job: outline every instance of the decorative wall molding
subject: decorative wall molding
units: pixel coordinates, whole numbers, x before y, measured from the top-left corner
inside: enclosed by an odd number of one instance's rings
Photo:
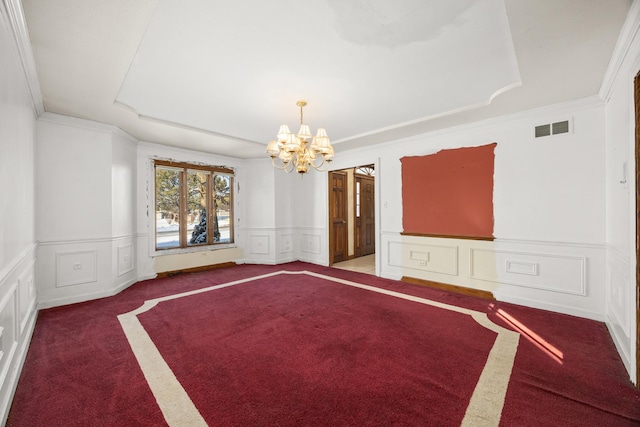
[[[24,18],[24,14],[21,0],[3,0],[3,4],[9,24],[16,42],[16,45],[20,59],[33,105],[35,116],[39,117],[45,112],[43,99],[40,86],[31,43],[27,26]]]
[[[576,242],[553,240],[535,240],[523,238],[507,238],[497,237],[493,239],[494,243],[498,244],[502,243],[511,244],[532,245],[551,246],[574,247],[578,248],[595,249],[602,250],[609,246],[602,243]],[[398,237],[404,233],[400,230],[397,231],[389,230],[379,232],[381,236],[392,237]],[[462,241],[466,239],[458,239]]]
[[[292,233],[288,233],[284,234],[280,234],[280,249],[279,253],[282,254],[286,254],[294,252],[294,234]]]
[[[98,282],[97,266],[98,260],[97,249],[88,250],[61,252],[56,252],[55,256],[56,260],[56,288]]]
[[[31,245],[22,251],[18,257],[10,262],[0,277],[0,403],[0,424],[5,424],[11,403],[35,325],[37,315],[35,285],[35,266],[36,258],[35,253],[36,245]]]
[[[18,283],[17,290],[18,300],[17,302],[20,327],[18,333],[19,335],[23,334],[27,326],[31,313],[35,310],[37,297],[35,283],[35,260],[33,260],[18,278]]]
[[[134,244],[128,244],[126,245],[122,245],[117,247],[117,268],[118,276],[121,276],[134,270]]]
[[[46,240],[38,242],[39,246],[52,246],[67,245],[86,244],[90,244],[111,243],[129,239],[133,239],[140,236],[146,236],[147,234],[138,235],[133,234],[129,235],[113,237],[91,237],[79,239],[57,240]]]
[[[608,101],[610,97],[624,62],[628,55],[631,47],[637,36],[640,25],[640,2],[634,0],[628,13],[624,24],[620,33],[609,64],[605,73],[598,95],[603,101]]]
[[[470,254],[469,277],[475,279],[554,292],[583,296],[587,295],[586,276],[586,257],[545,254],[540,253],[482,249],[470,248]],[[545,272],[542,276],[537,273],[540,263],[545,267],[541,269]],[[509,267],[516,268],[517,265],[518,271],[509,271]],[[558,287],[547,285],[549,283],[557,283]],[[530,280],[521,276],[531,276]],[[497,270],[503,265],[503,271]],[[484,264],[479,269],[478,264]],[[560,284],[567,284],[563,288]]]
[[[270,253],[270,235],[261,234],[263,235],[252,234],[250,237],[249,254],[255,254],[266,255]]]
[[[35,257],[35,252],[37,248],[37,244],[32,243],[17,255],[14,259],[9,261],[5,267],[0,271],[0,284],[8,277],[15,273],[25,259],[29,259]]]
[[[311,234],[307,232],[301,233],[300,248],[301,252],[319,255],[321,254],[321,236],[316,234]]]
[[[140,279],[134,278],[118,285],[117,287],[104,290],[100,290],[93,292],[89,292],[56,298],[38,302],[37,309],[44,309],[83,302],[116,295],[136,283]]]
[[[62,115],[57,113],[43,112],[38,117],[39,121],[62,125],[97,132],[117,135],[121,137],[132,146],[137,147],[140,142],[135,138],[115,125],[107,124],[103,123],[71,116]]]
[[[403,277],[408,277],[490,292],[500,301],[510,302],[601,321],[605,319],[605,289],[601,285],[605,280],[606,254],[605,245],[588,245],[578,242],[547,243],[516,240],[486,241],[405,236],[391,232],[382,232],[380,238],[380,276],[397,280]],[[453,257],[447,254],[446,247],[457,248],[457,275],[452,274]],[[435,256],[440,250],[440,257]]]
[[[377,152],[386,149],[397,149],[398,145],[422,144],[426,138],[431,138],[449,135],[453,133],[472,133],[504,126],[521,125],[529,127],[533,123],[537,122],[540,118],[561,116],[568,111],[576,112],[597,107],[603,107],[605,102],[597,95],[587,97],[578,99],[506,115],[473,122],[431,131],[387,142],[381,142],[372,147],[359,147],[343,151],[345,155],[354,150],[358,150],[358,156],[366,156],[370,151]]]
[[[403,268],[443,274],[454,276],[458,276],[458,245],[452,245],[420,244],[400,242],[387,242],[388,264],[397,267]]]

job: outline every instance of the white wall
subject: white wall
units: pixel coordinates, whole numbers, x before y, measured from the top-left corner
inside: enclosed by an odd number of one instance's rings
[[[38,205],[36,216],[36,233],[38,240],[38,302],[40,307],[48,307],[113,295],[136,281],[134,219],[136,174],[135,141],[115,127],[94,122],[45,112],[37,121],[36,194]]]
[[[339,169],[371,162],[376,164],[378,238],[377,259],[381,276],[397,279],[406,276],[491,291],[498,299],[604,321],[605,269],[605,169],[603,160],[605,151],[604,105],[596,97],[396,141],[367,149],[341,152],[338,144],[333,169]],[[494,184],[494,234],[496,238],[493,242],[402,236],[402,205],[401,158],[405,156],[428,155],[441,149],[485,145],[496,141]],[[326,212],[321,208],[327,204],[326,177],[314,192],[313,208],[305,208],[307,214],[313,210],[320,213],[309,226],[324,229],[320,239],[326,239]],[[533,126],[554,121],[572,119],[573,133],[534,140]]]
[[[0,204],[0,355],[0,424],[6,420],[21,368],[35,323],[36,313],[35,264],[35,236],[34,213],[35,209],[34,182],[35,108],[32,101],[25,72],[22,66],[16,40],[6,6],[0,2],[0,193],[2,200]]]
[[[606,322],[623,361],[631,377],[635,382],[637,370],[635,354],[637,344],[636,339],[636,291],[635,204],[636,190],[634,172],[636,167],[635,163],[634,108],[634,90],[633,81],[640,68],[640,38],[637,31],[640,26],[640,3],[634,2],[620,37],[601,90],[601,95],[606,101],[606,253],[606,281],[607,285],[606,304]]]

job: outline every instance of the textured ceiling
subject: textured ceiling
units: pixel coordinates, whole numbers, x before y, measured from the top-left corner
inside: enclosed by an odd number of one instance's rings
[[[238,1],[193,0],[182,2],[166,0],[23,0],[46,111],[115,124],[138,139],[243,158],[260,157],[282,123],[296,129],[300,114],[295,104],[298,99],[306,99],[305,121],[313,130],[325,126],[338,152],[449,126],[597,94],[631,0],[562,0],[558,1],[484,0],[431,1],[427,0],[310,0]]]

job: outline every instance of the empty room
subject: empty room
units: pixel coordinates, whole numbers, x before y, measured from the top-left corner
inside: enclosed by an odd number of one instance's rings
[[[442,426],[640,426],[640,221],[640,0],[451,0],[339,0],[225,2],[217,0],[1,0],[0,7],[0,424],[10,426],[327,426],[437,425]]]

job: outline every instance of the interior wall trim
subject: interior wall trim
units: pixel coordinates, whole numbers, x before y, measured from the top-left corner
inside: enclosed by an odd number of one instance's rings
[[[631,262],[629,255],[624,253],[621,249],[615,246],[608,243],[607,242],[606,247],[607,253],[614,256],[620,260],[626,262],[627,264]]]
[[[603,250],[604,250],[610,246],[603,243],[577,242],[554,240],[535,240],[523,238],[498,238],[496,237],[492,240],[494,244],[504,243],[511,244],[538,245],[570,247]],[[418,235],[407,233],[400,231],[390,231],[381,231],[380,236],[386,236],[395,237],[399,235],[404,236],[411,236],[429,238],[444,238],[465,240],[465,238],[453,236],[449,237],[432,235]]]
[[[39,121],[62,125],[98,132],[112,134],[116,134],[124,138],[130,145],[137,147],[140,142],[135,138],[115,125],[107,124],[90,120],[48,112],[43,112],[38,118]]]
[[[8,23],[13,34],[27,84],[36,117],[40,116],[45,112],[43,99],[40,86],[31,43],[22,5],[21,0],[3,0],[2,4],[5,12],[7,12],[2,14],[8,17]]]
[[[418,135],[401,138],[387,142],[381,142],[372,147],[358,147],[343,151],[345,154],[358,150],[358,156],[366,156],[372,153],[387,149],[397,149],[398,145],[410,147],[414,144],[423,148],[425,139],[449,135],[453,133],[474,133],[494,129],[501,126],[525,126],[529,127],[532,123],[536,123],[542,118],[565,116],[568,111],[575,112],[604,106],[603,100],[597,95],[532,109],[525,111],[445,128],[425,132]],[[340,167],[336,164],[336,168]]]
[[[624,62],[637,35],[640,28],[640,2],[634,1],[631,6],[621,30],[609,64],[606,71],[600,88],[598,94],[599,98],[606,102],[609,100],[614,87],[622,68]]]
[[[574,256],[544,253],[540,253],[521,251],[491,250],[476,248],[470,248],[469,265],[469,278],[502,284],[565,294],[580,296],[587,296],[587,256]],[[475,254],[483,252],[493,255],[500,254],[506,256],[508,255],[529,257],[537,260],[544,259],[555,259],[573,261],[578,264],[580,273],[579,288],[575,290],[563,289],[547,286],[542,286],[529,283],[522,283],[512,280],[507,280],[504,278],[497,279],[486,277],[476,274],[475,267]],[[505,259],[504,273],[514,273],[514,271],[508,271],[510,264],[519,263],[526,263],[530,265],[532,269],[530,273],[525,275],[538,276],[538,272],[539,266],[538,262],[529,262],[516,259],[513,260]],[[532,273],[535,269],[535,274]]]
[[[39,301],[37,305],[38,310],[50,308],[93,300],[113,296],[118,294],[140,280],[137,278],[133,278],[118,285],[117,287],[99,291],[58,298],[44,301]]]
[[[11,275],[16,272],[21,263],[30,257],[34,254],[36,250],[38,245],[36,243],[32,243],[26,248],[22,251],[1,270],[0,271],[0,283],[5,280]]]
[[[111,237],[92,237],[79,239],[51,240],[45,240],[37,242],[41,246],[53,246],[58,245],[77,244],[100,243],[111,242],[115,242],[129,239],[133,239],[137,237],[146,236],[147,234],[142,235],[138,234],[129,234],[131,235],[126,235]]]

